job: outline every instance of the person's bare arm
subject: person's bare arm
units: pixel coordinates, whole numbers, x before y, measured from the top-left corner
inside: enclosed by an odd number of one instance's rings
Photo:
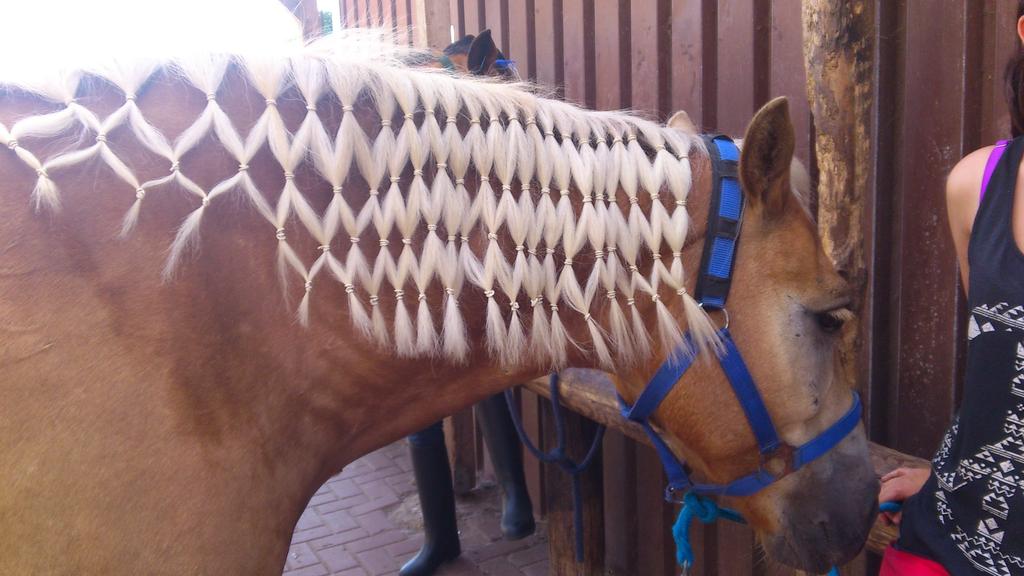
[[[951,171],[948,178],[945,189],[948,220],[965,293],[969,291],[969,283],[968,246],[974,220],[979,206],[980,192],[985,166],[993,147],[989,146],[973,152],[958,162]]]

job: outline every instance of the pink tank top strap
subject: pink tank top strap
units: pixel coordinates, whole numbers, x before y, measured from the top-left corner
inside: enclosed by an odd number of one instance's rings
[[[979,196],[979,203],[984,198],[987,187],[994,171],[999,161],[1003,155],[1010,140],[1001,140],[996,143],[987,160],[983,176],[983,180]]]

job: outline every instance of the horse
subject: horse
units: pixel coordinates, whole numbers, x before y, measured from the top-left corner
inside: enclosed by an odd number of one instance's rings
[[[319,486],[353,460],[501,390],[566,366],[611,371],[619,394],[632,403],[665,358],[696,354],[698,359],[652,417],[672,449],[708,482],[725,482],[763,466],[754,435],[714,358],[722,316],[702,310],[692,295],[705,237],[711,179],[708,151],[696,134],[621,112],[596,112],[541,97],[527,87],[410,68],[395,49],[376,56],[340,41],[285,52],[197,53],[159,59],[122,57],[24,79],[4,77],[0,106],[0,318],[3,340],[0,374],[0,574],[280,574],[297,519]],[[850,290],[824,253],[809,213],[790,183],[794,136],[785,100],[772,100],[747,127],[737,171],[747,200],[735,262],[728,322],[780,434],[792,446],[814,437],[850,408],[852,395],[837,366],[836,334],[849,314]],[[816,572],[851,559],[862,547],[875,515],[877,486],[860,425],[824,456],[755,494],[729,502],[745,515],[771,559]]]
[[[419,66],[436,69],[443,69],[458,73],[497,78],[507,80],[519,80],[513,63],[507,59],[494,42],[491,30],[486,28],[477,35],[467,34],[451,43],[440,51],[413,51],[405,63],[411,66]]]

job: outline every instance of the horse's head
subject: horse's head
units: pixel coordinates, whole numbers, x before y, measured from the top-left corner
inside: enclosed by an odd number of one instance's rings
[[[490,30],[486,29],[477,35],[467,35],[452,43],[443,50],[442,56],[436,60],[435,66],[441,68],[447,67],[461,73],[466,73],[481,76],[489,76],[507,80],[515,80],[515,74],[505,57],[495,44]]]
[[[794,191],[794,134],[785,100],[768,103],[749,124],[743,144],[738,169],[746,200],[727,314],[712,313],[715,322],[727,323],[759,390],[782,441],[792,446],[802,446],[838,421],[852,406],[850,383],[843,380],[837,353],[838,333],[850,313],[851,295],[849,286],[826,255],[804,201]],[[762,458],[749,423],[720,366],[708,354],[683,376],[654,416],[675,451],[683,455],[697,473],[713,483],[727,483],[761,469],[781,478],[756,494],[729,502],[744,514],[772,559],[806,570],[820,572],[850,559],[862,548],[875,516],[877,481],[869,461],[866,438],[861,425],[822,457],[790,474],[782,459]],[[655,371],[653,363],[634,376],[639,382]],[[689,246],[691,260],[700,258],[700,246]],[[703,170],[703,181],[696,183],[706,190],[709,170]],[[697,207],[693,213],[703,221],[706,208]]]

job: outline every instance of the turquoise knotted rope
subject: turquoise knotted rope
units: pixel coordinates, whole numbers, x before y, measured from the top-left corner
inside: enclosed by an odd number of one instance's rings
[[[705,524],[712,524],[721,518],[746,525],[745,519],[736,511],[718,506],[716,502],[706,497],[690,492],[684,496],[682,507],[676,521],[673,526],[672,531],[676,546],[676,556],[678,564],[686,571],[694,564],[694,556],[690,539],[690,527],[695,519]],[[898,512],[902,504],[895,502],[885,502],[880,505],[880,512]],[[840,576],[837,568],[833,567],[829,572],[827,576]]]
[[[719,507],[713,500],[690,491],[684,496],[682,508],[672,529],[672,533],[676,544],[676,555],[678,564],[685,569],[689,569],[693,565],[694,557],[690,540],[690,527],[695,518],[705,524],[713,523],[722,518],[738,523],[746,524],[742,516],[736,511],[726,508]]]

